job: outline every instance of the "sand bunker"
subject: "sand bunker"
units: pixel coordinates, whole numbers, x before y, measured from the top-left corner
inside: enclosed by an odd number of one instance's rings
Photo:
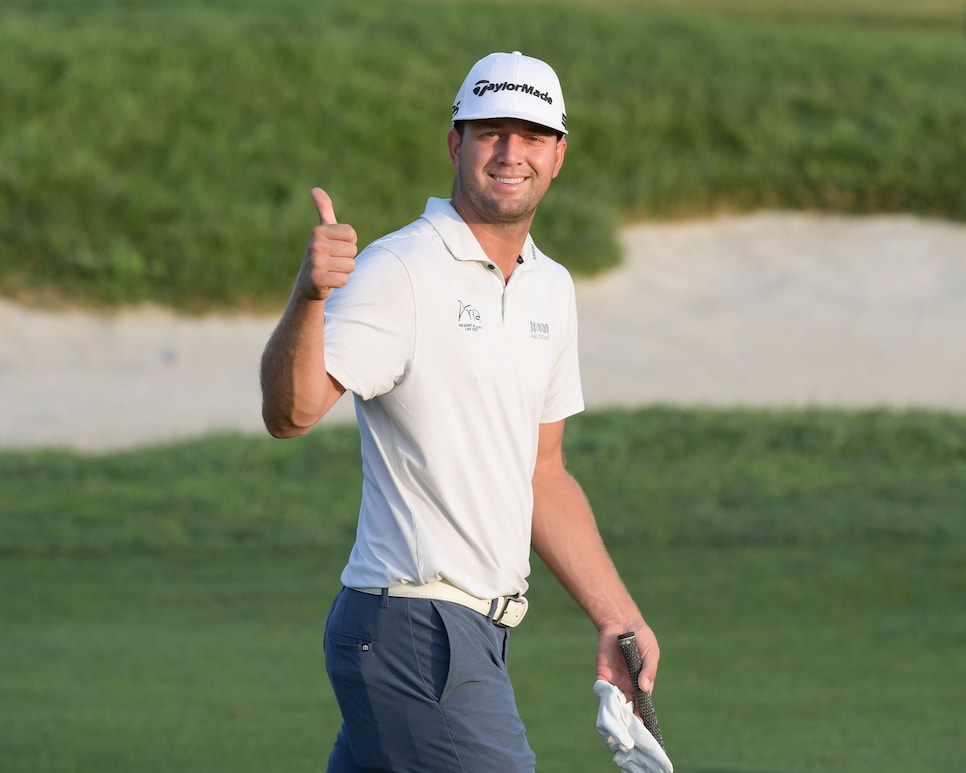
[[[707,221],[633,226],[622,233],[626,264],[605,276],[578,282],[581,356],[587,407],[648,405],[800,407],[804,406],[926,408],[966,411],[966,225],[906,217],[853,218],[795,213],[762,213]],[[108,451],[193,437],[216,431],[262,432],[257,362],[277,317],[181,317],[160,309],[140,309],[107,316],[76,312],[48,313],[0,301],[0,448],[64,447],[86,451]],[[353,421],[351,400],[344,398],[326,421]]]

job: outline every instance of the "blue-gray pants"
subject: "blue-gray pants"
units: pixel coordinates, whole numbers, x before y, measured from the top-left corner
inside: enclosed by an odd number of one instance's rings
[[[325,639],[326,668],[344,719],[328,764],[329,773],[389,771],[393,773],[526,773],[534,770],[535,758],[528,744],[505,666],[510,632],[478,613],[451,602],[372,595],[344,588],[336,598],[327,621]]]

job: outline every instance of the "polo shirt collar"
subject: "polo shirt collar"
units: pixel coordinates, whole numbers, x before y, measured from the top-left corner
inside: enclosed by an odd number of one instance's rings
[[[455,259],[463,261],[477,261],[483,263],[491,262],[468,226],[452,205],[451,200],[432,197],[428,199],[422,218],[429,222],[440,236],[449,251]],[[528,233],[521,255],[523,262],[519,264],[515,270],[530,270],[536,267],[536,258],[537,252],[532,237]]]

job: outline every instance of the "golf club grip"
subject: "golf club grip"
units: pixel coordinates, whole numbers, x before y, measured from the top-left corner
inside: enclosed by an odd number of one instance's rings
[[[618,640],[632,682],[635,705],[640,715],[644,725],[659,744],[664,748],[664,744],[656,714],[650,694],[639,688],[638,679],[643,666],[642,657],[636,640],[636,636],[632,631],[619,636]]]

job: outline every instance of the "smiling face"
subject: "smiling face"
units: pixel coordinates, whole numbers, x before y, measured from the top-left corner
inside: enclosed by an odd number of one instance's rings
[[[451,162],[456,170],[453,193],[453,205],[466,222],[502,226],[530,226],[537,207],[562,166],[567,142],[551,129],[521,120],[499,118],[465,122],[462,134],[455,128],[450,131],[448,139]]]

